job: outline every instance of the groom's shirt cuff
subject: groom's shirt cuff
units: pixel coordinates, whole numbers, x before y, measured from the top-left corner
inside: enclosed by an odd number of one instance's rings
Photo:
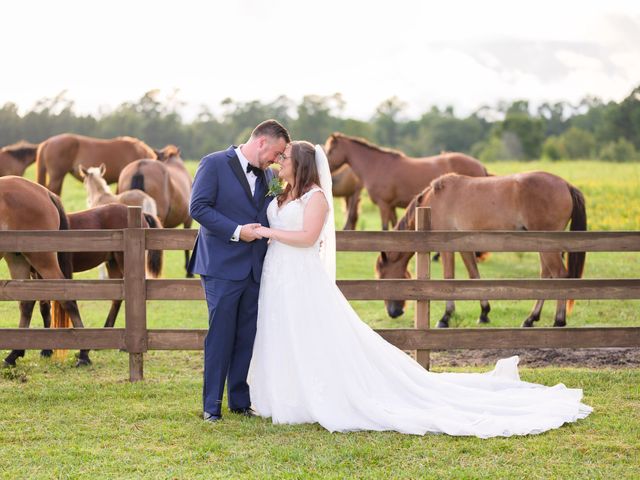
[[[240,225],[238,225],[235,230],[230,240],[234,242],[238,242],[240,239],[240,233],[242,226]]]

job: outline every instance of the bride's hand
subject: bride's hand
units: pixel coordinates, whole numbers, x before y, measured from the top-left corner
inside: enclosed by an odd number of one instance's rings
[[[264,238],[272,238],[273,234],[273,232],[270,228],[262,226],[255,229],[255,232],[259,235]]]

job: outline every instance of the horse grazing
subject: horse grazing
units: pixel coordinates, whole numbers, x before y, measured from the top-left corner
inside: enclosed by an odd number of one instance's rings
[[[399,151],[380,147],[361,138],[348,136],[340,133],[333,133],[327,140],[325,146],[331,171],[335,171],[347,162],[366,188],[371,199],[380,209],[383,230],[386,230],[397,222],[396,207],[406,207],[412,199],[436,178],[446,173],[456,173],[477,177],[486,176],[487,172],[484,166],[475,158],[459,153],[452,152],[424,158],[412,158]]]
[[[174,228],[182,224],[186,228],[190,228],[192,223],[188,208],[192,185],[192,178],[180,156],[180,149],[173,145],[169,145],[157,152],[157,160],[145,159],[135,161],[125,167],[121,172],[117,188],[118,193],[133,189],[143,190],[155,200],[159,219],[165,228]],[[189,251],[185,249],[185,270],[189,262]],[[193,277],[188,273],[186,277]]]
[[[332,191],[333,197],[345,197],[346,219],[343,230],[355,230],[358,221],[360,197],[363,186],[362,182],[348,165],[346,164],[332,172]]]
[[[89,167],[96,167],[103,163],[106,167],[104,178],[109,183],[116,182],[122,169],[128,164],[135,160],[143,158],[156,158],[155,151],[139,139],[128,137],[122,137],[106,140],[66,133],[54,136],[41,143],[38,148],[36,162],[37,182],[57,194],[61,193],[63,180],[66,174],[70,173],[77,179],[82,181],[80,174],[80,166]]]
[[[109,204],[68,214],[68,225],[71,230],[92,230],[125,229],[128,224],[128,214],[126,205],[120,204]],[[121,279],[124,275],[124,254],[121,250],[115,252],[74,252],[70,255],[72,272],[79,272],[87,271],[105,263],[109,279]],[[161,274],[163,263],[163,251],[149,251],[146,260],[147,275],[153,278],[158,278]],[[123,300],[113,300],[104,325],[105,328],[113,328]],[[50,303],[46,301],[40,301],[40,310],[45,328],[49,328],[51,321]],[[159,220],[150,214],[143,214],[142,228],[160,228]],[[21,312],[28,316],[28,323],[30,323],[35,301],[21,302]],[[83,358],[84,362],[91,363],[86,349]],[[43,357],[51,354],[51,350],[43,350]]]
[[[0,230],[69,230],[69,221],[59,197],[38,184],[17,176],[0,177]],[[70,279],[72,275],[72,255],[68,252],[0,252],[0,260],[4,257],[8,265],[12,279],[29,279],[33,274],[44,279]],[[69,316],[74,327],[79,328],[84,327],[75,301],[59,301],[61,307]],[[26,302],[21,300],[19,328],[28,328],[30,324],[34,301]],[[4,360],[6,365],[15,366],[17,358],[24,356],[24,350],[13,350]],[[89,363],[88,350],[81,350],[78,359],[78,365],[85,365]],[[45,327],[49,327],[52,321],[49,315],[45,322]],[[51,351],[43,351],[43,355],[49,355]]]
[[[431,230],[480,230],[563,231],[570,221],[570,231],[584,231],[588,227],[584,196],[578,189],[559,177],[545,172],[527,172],[513,175],[477,178],[453,174],[444,175],[434,181],[412,201],[403,217],[396,226],[396,230],[415,230],[415,207],[431,207]],[[540,252],[541,278],[578,278],[582,276],[585,260],[585,252],[570,252],[566,268],[560,252]],[[414,253],[382,252],[377,259],[376,272],[379,278],[411,278],[406,266]],[[474,252],[460,252],[470,278],[480,278]],[[566,307],[571,308],[573,301],[558,300],[557,304],[554,326],[566,326]],[[441,252],[445,279],[454,278],[454,252]],[[539,320],[544,301],[539,299],[522,326],[529,327]],[[403,313],[404,301],[385,301],[388,313],[393,319]],[[448,327],[450,318],[455,308],[454,301],[447,301],[445,312],[437,327]],[[486,300],[482,300],[479,323],[487,323],[490,306]]]
[[[35,162],[38,145],[22,141],[14,144],[0,148],[0,177],[11,175],[22,176],[28,166]]]
[[[143,212],[157,217],[157,208],[155,200],[143,191],[136,189],[125,191],[117,195],[113,194],[104,178],[105,170],[105,165],[101,163],[100,167],[92,167],[86,168],[80,165],[80,175],[83,179],[83,183],[87,192],[87,203],[89,207],[94,207],[111,203],[119,203],[130,206],[140,206]]]

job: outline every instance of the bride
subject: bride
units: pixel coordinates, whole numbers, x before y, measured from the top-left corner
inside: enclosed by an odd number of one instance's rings
[[[267,211],[270,227],[259,227],[255,232],[271,240],[264,262],[259,298],[257,332],[248,379],[253,407],[258,414],[279,424],[318,423],[330,431],[389,430],[410,434],[440,433],[486,437],[537,434],[586,417],[592,409],[581,402],[582,390],[567,388],[561,384],[551,387],[520,381],[517,368],[518,356],[500,360],[493,371],[485,374],[435,373],[426,371],[402,351],[384,340],[360,319],[335,284],[335,235],[331,196],[331,178],[327,160],[321,147],[300,140],[289,144],[280,158],[280,176],[287,184],[284,192],[272,200]]]

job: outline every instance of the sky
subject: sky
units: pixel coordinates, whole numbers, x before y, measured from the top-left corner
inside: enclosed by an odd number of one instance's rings
[[[0,45],[4,66],[0,81],[0,105],[13,101],[22,112],[30,110],[38,99],[55,96],[64,90],[79,114],[109,112],[125,101],[136,101],[147,91],[159,88],[161,101],[174,95],[184,103],[184,118],[193,117],[204,104],[215,114],[222,112],[221,100],[272,102],[282,94],[299,103],[305,95],[329,96],[339,92],[346,103],[341,115],[368,120],[382,101],[395,96],[405,104],[404,117],[413,119],[434,105],[443,108],[450,104],[458,116],[467,115],[484,105],[494,106],[500,101],[529,100],[533,107],[543,102],[568,101],[574,103],[589,95],[620,102],[640,83],[640,0],[429,1],[409,0],[332,0],[312,1],[296,0],[166,1],[162,0],[56,1],[23,0],[0,3]]]

